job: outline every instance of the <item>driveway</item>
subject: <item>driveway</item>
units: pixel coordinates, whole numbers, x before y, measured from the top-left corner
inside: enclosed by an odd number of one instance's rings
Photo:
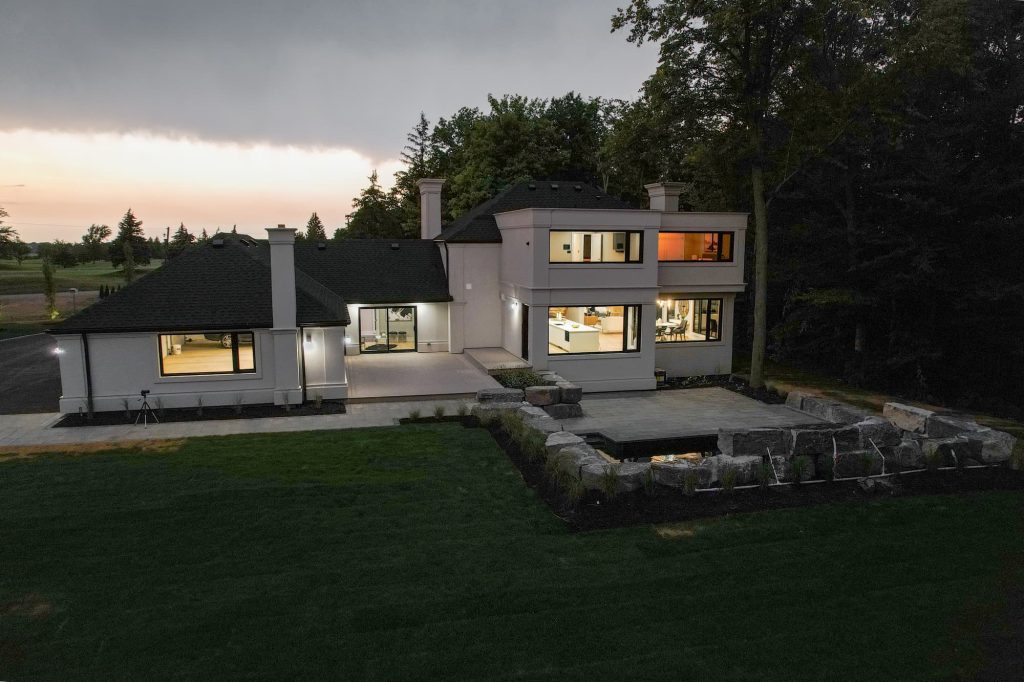
[[[58,359],[53,352],[56,344],[52,338],[44,333],[0,341],[0,414],[52,413],[57,411],[61,389]]]

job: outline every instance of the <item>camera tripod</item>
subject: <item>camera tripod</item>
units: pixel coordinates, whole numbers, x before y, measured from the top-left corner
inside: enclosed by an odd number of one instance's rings
[[[141,405],[134,423],[137,425],[140,418],[143,419],[144,426],[148,426],[149,417],[153,419],[155,423],[159,423],[159,420],[148,402],[148,391],[142,391],[142,405]]]

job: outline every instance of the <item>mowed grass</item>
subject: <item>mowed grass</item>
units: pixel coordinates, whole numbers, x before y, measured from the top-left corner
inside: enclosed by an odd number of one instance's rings
[[[574,535],[531,493],[485,431],[444,424],[323,432],[193,439],[161,452],[24,455],[0,460],[0,679],[559,679],[923,679],[971,673],[987,662],[984,634],[1004,620],[1004,596],[1024,565],[1024,498],[1008,493],[905,499]]]
[[[78,265],[68,268],[54,267],[55,284],[58,291],[76,288],[82,291],[91,291],[98,290],[101,284],[111,286],[124,285],[123,272],[119,269],[114,269],[109,261],[98,261]],[[0,295],[9,294],[44,293],[44,281],[42,273],[42,259],[25,259],[20,266],[14,259],[0,259]],[[136,272],[140,275],[159,267],[162,261],[157,259],[151,261],[149,265],[138,267]]]

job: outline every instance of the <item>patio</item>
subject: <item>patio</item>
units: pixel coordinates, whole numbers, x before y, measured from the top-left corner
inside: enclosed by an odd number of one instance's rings
[[[617,442],[709,435],[716,434],[719,428],[733,428],[738,429],[803,425],[823,422],[818,418],[782,405],[771,405],[760,402],[723,388],[713,387],[696,389],[592,394],[586,394],[581,402],[585,417],[560,421],[564,428],[575,433],[600,433]]]
[[[500,387],[496,381],[469,361],[463,354],[435,353],[390,353],[353,355],[346,357],[349,401],[438,397],[449,397],[456,396],[472,398],[479,389]]]

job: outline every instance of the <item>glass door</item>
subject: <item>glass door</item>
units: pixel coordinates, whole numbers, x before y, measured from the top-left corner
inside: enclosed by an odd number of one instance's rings
[[[397,306],[393,307],[361,308],[359,314],[360,351],[364,353],[417,351],[416,326],[416,308],[412,306]]]

